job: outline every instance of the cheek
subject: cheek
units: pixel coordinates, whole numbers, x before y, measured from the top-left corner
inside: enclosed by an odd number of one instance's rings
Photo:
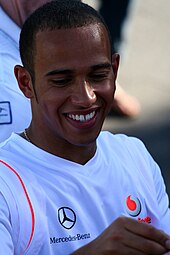
[[[41,111],[44,116],[44,114],[49,116],[55,114],[62,104],[63,103],[62,98],[59,94],[53,91],[49,92],[50,91],[43,93],[42,94],[38,96],[38,101],[37,108],[38,106],[40,113]]]
[[[113,100],[113,98],[115,91],[115,85],[113,80],[110,80],[102,86],[100,88],[98,91],[99,94],[100,92],[100,97],[101,95],[103,99],[108,103]]]

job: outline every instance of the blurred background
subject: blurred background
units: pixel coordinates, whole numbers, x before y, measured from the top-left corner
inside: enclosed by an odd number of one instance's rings
[[[102,129],[109,130],[113,133],[123,133],[141,138],[148,149],[161,168],[167,187],[167,191],[170,197],[170,26],[170,0],[132,0],[129,7],[127,16],[123,26],[123,40],[120,48],[121,62],[118,77],[119,82],[126,92],[136,97],[140,103],[141,107],[141,112],[135,119],[112,116],[108,116]],[[84,0],[97,9],[99,8],[101,4],[100,0]],[[109,7],[107,12],[111,11]]]

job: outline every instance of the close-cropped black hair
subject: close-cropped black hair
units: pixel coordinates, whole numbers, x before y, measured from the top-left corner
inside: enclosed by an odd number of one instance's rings
[[[21,59],[24,67],[29,71],[34,80],[34,55],[36,54],[35,43],[35,39],[37,32],[47,30],[63,29],[67,29],[85,26],[92,24],[103,24],[108,32],[108,37],[111,42],[109,31],[105,22],[98,12],[90,6],[80,1],[74,0],[54,0],[47,3],[32,13],[25,22],[22,28],[20,36],[20,41],[19,43]]]

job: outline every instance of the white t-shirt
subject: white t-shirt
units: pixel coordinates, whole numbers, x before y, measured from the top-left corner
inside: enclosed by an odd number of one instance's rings
[[[21,63],[19,52],[19,39],[20,29],[6,14],[0,6],[0,142],[4,141],[4,140],[10,136],[12,132],[20,132],[29,125],[31,118],[31,112],[30,101],[23,95],[18,86],[16,79],[14,75],[14,66]]]
[[[1,239],[0,254],[5,251],[5,255],[19,255],[23,254],[32,255],[67,255],[95,238],[120,215],[128,216],[141,221],[145,221],[160,229],[170,234],[170,213],[168,207],[168,197],[165,191],[164,183],[158,166],[147,151],[142,142],[135,138],[130,138],[124,135],[114,135],[108,132],[102,131],[97,140],[97,150],[93,158],[84,165],[82,165],[60,158],[45,151],[28,142],[17,134],[13,134],[8,140],[1,144],[0,155],[0,232]]]

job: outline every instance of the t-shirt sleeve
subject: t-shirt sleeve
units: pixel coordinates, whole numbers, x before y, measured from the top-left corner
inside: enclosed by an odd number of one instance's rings
[[[158,203],[158,207],[160,211],[160,221],[161,229],[163,229],[166,233],[170,234],[170,215],[169,200],[168,193],[167,195],[165,183],[160,169],[158,165],[154,162],[152,162],[153,166],[152,165],[153,172],[153,176],[155,187],[157,198]]]
[[[162,230],[168,234],[170,234],[170,217],[169,198],[166,189],[165,183],[163,178],[161,170],[159,166],[148,151],[143,143],[139,139],[133,138],[135,145],[138,156],[139,154],[138,158],[143,157],[143,160],[140,161],[145,161],[147,172],[145,170],[145,176],[146,182],[152,179],[153,181],[154,182],[147,184],[152,186],[152,191],[155,190],[156,197],[158,205],[158,208],[160,216],[160,226]]]

